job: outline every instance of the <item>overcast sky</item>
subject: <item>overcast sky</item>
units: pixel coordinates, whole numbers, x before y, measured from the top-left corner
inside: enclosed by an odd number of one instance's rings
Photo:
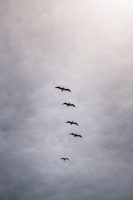
[[[129,0],[30,0],[0,0],[0,121],[0,200],[133,200],[133,2]],[[54,88],[57,85],[70,88],[72,92],[62,92]],[[75,104],[77,108],[68,108],[62,105],[63,102],[70,102]],[[78,121],[79,126],[71,126],[64,123],[68,120]],[[75,132],[83,135],[83,139],[73,137],[68,134],[71,132]],[[71,158],[67,163],[59,159],[64,156]]]

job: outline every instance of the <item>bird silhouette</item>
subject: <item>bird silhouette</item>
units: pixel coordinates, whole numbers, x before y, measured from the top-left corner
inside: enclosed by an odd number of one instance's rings
[[[61,90],[62,92],[65,91],[71,92],[71,90],[70,89],[58,86],[56,87],[54,87]]]
[[[76,122],[71,121],[67,121],[64,123],[69,123],[70,125],[74,125],[73,124],[78,126],[78,123]]]
[[[69,134],[75,137],[79,137],[83,138],[82,135],[73,133],[71,133]]]
[[[59,160],[65,160],[63,161],[69,160],[69,158],[63,157]]]
[[[65,105],[69,107],[69,106],[73,107],[77,107],[75,105],[70,103],[71,102],[67,103],[66,102],[62,104]]]

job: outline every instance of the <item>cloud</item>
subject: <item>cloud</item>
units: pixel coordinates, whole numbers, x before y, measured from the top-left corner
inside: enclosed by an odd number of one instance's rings
[[[124,11],[124,6],[119,10],[114,4],[108,7],[104,0],[100,4],[97,0],[93,1],[51,1],[43,0],[33,1],[18,1],[15,0],[11,2],[7,1],[1,3],[1,46],[0,53],[1,57],[0,78],[0,89],[1,93],[0,102],[1,113],[0,118],[0,155],[1,159],[0,174],[0,195],[2,200],[12,199],[27,200],[41,199],[50,200],[66,200],[70,199],[83,200],[89,199],[93,200],[102,199],[116,200],[123,199],[129,200],[133,198],[132,185],[133,180],[132,157],[132,104],[133,100],[132,95],[132,87],[133,83],[132,78],[132,29],[130,24],[133,18],[129,1]],[[57,85],[71,87],[72,93],[63,93],[53,88]],[[64,122],[70,119],[79,122],[79,127],[67,126]],[[76,108],[68,109],[61,104],[66,101],[70,101],[76,104]],[[69,133],[72,131],[79,133],[83,135],[83,139],[70,137]],[[70,162],[62,162],[59,158],[63,156],[69,156]],[[126,12],[128,16],[122,14]]]

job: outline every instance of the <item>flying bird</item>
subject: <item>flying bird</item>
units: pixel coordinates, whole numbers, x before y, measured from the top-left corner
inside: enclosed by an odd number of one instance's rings
[[[69,106],[73,107],[71,106],[76,107],[75,105],[70,103],[71,102],[67,103],[66,102],[62,104],[65,105],[69,107]]]
[[[74,124],[78,126],[78,123],[76,122],[71,121],[67,121],[64,123],[70,123],[68,124],[72,125]]]
[[[56,87],[54,87],[61,90],[62,92],[65,91],[71,92],[71,90],[70,89],[58,86]]]
[[[69,160],[69,158],[63,157],[59,160],[65,160],[63,161]]]
[[[75,137],[79,137],[83,138],[82,135],[73,133],[71,133],[69,134]]]

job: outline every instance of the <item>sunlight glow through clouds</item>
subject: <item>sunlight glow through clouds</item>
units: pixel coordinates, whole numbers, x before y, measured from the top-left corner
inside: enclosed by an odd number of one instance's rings
[[[107,0],[97,1],[97,0],[95,1],[98,6],[98,3],[100,7],[104,7],[104,9],[110,10],[114,9],[112,10],[119,12],[117,13],[122,12],[128,12],[132,11],[133,3],[133,1],[131,0]]]

